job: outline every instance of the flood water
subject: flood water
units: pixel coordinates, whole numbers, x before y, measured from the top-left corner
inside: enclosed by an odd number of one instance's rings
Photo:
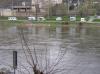
[[[74,27],[69,26],[65,25],[58,24],[56,25],[58,26],[54,27],[43,25],[39,25],[31,26],[33,25],[25,26],[14,26],[6,27],[2,25],[0,25],[0,69],[2,68],[6,68],[13,72],[13,51],[17,51],[18,53],[18,65],[16,70],[16,74],[33,74],[32,70],[32,66],[28,63],[29,61],[32,65],[32,59],[30,55],[31,53],[34,60],[34,64],[35,62],[37,64],[37,68],[42,71],[46,74],[100,74],[100,27],[94,27],[84,26],[84,24],[80,26],[81,25],[77,25]]]

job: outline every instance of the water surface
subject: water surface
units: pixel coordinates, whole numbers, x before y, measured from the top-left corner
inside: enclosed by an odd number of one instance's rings
[[[43,25],[39,25],[31,26],[33,25],[18,26],[14,26],[6,27],[2,25],[0,25],[0,68],[5,68],[3,67],[10,69],[12,72],[13,70],[13,55],[12,51],[16,50],[17,52],[18,50],[18,63],[17,74],[32,74],[32,67],[28,64],[25,56],[26,56],[27,54],[28,58],[27,58],[32,64],[30,57],[30,56],[27,50],[29,48],[35,61],[33,62],[37,63],[38,68],[46,73],[48,72],[48,74],[100,74],[100,27],[91,27],[83,25],[76,25],[75,27],[66,25],[62,26],[61,24],[57,24],[57,25],[58,26],[54,27]],[[24,40],[23,38],[24,36]],[[25,54],[26,51],[26,55]]]

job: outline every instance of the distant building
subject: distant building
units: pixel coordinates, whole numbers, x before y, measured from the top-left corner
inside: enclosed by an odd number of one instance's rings
[[[11,9],[6,9],[0,8],[0,16],[12,16],[12,13]]]
[[[62,3],[62,0],[0,0],[0,16],[35,16],[37,14],[39,16],[44,16],[48,13],[47,9],[48,10],[50,3],[52,5],[53,4]]]
[[[29,16],[29,12],[31,11],[31,0],[4,0],[0,1],[0,15],[3,16]],[[30,12],[30,14],[31,14],[31,13]]]

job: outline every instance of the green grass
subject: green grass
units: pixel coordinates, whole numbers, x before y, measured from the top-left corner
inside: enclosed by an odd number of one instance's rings
[[[2,20],[4,21],[0,21],[0,25],[6,25],[4,24],[9,25],[15,25],[28,23],[28,21],[12,21],[4,20],[6,21]]]
[[[59,24],[63,22],[61,21],[32,21],[33,24],[39,23],[44,24]]]
[[[56,30],[54,29],[58,26],[64,26],[73,27],[77,27],[77,26],[79,22],[42,22],[44,21],[36,22],[37,21],[33,22],[33,25],[42,25],[51,26],[49,27],[53,30]],[[2,27],[3,25],[4,29],[6,29],[12,26],[24,25],[28,23],[28,21],[0,21],[0,26]],[[93,24],[87,23],[85,23],[84,21],[83,26],[88,27],[98,27],[98,25],[94,23]],[[69,24],[66,24],[67,23]]]
[[[7,20],[8,18],[9,17],[0,16],[0,20]]]
[[[85,18],[87,22],[89,20],[89,16],[86,17],[76,16],[76,21],[80,21],[82,19],[80,18]]]
[[[0,16],[0,20],[8,20],[8,17],[11,17],[9,15],[7,18],[7,16]],[[27,17],[15,17],[19,20],[27,20]]]
[[[18,20],[28,20],[28,18],[26,17],[17,17]]]
[[[5,20],[7,21],[0,21],[0,28],[6,29],[13,26],[23,25],[29,23],[26,21],[9,21]]]
[[[55,21],[56,17],[57,16],[53,16],[49,17],[45,17],[47,21],[52,20],[50,21]]]
[[[100,19],[96,19],[92,22],[100,22]]]

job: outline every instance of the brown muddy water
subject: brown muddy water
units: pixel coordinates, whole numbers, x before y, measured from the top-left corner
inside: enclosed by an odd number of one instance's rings
[[[33,26],[31,25],[15,26],[5,27],[7,26],[0,25],[0,69],[5,68],[13,72],[13,51],[17,51],[18,53],[18,65],[16,70],[16,74],[34,74],[32,70],[32,66],[33,62],[31,57],[30,54],[32,55],[34,62],[37,66],[38,69],[44,72],[44,74],[100,74],[100,27],[92,27],[81,25],[82,26],[76,25],[75,27],[71,26],[62,26],[61,24],[57,24],[56,27],[51,27],[50,25],[46,26],[38,25]]]

